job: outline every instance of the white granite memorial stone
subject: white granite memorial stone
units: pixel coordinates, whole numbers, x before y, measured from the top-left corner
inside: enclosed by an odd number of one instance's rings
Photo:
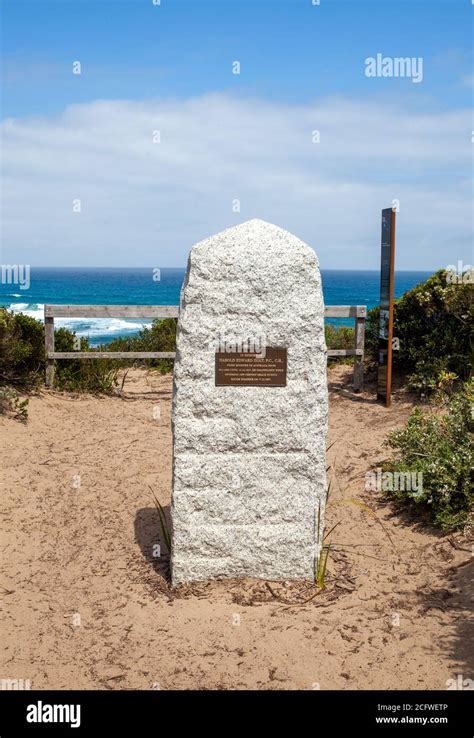
[[[192,247],[182,292],[178,325],[173,397],[172,584],[218,578],[313,579],[320,550],[326,492],[327,381],[323,299],[318,261],[314,250],[290,233],[261,220],[252,220],[212,236]]]

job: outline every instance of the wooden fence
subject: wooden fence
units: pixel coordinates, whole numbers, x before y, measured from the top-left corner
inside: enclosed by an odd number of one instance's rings
[[[54,384],[55,360],[80,358],[87,359],[105,358],[122,359],[173,359],[176,352],[136,352],[88,351],[56,352],[54,344],[54,318],[146,318],[150,319],[161,318],[178,318],[179,310],[178,306],[100,305],[44,305],[46,366],[46,385],[51,388]],[[325,318],[354,318],[355,326],[355,334],[354,349],[328,349],[328,358],[354,356],[353,388],[359,392],[363,385],[363,368],[365,333],[366,306],[326,306],[325,311]]]

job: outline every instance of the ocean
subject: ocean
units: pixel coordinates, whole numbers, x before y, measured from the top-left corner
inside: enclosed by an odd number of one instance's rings
[[[185,268],[161,269],[160,280],[153,280],[153,268],[47,268],[31,267],[29,289],[23,289],[17,284],[3,284],[0,280],[0,305],[14,311],[22,312],[43,321],[44,304],[67,304],[174,305],[179,303],[179,295],[185,272]],[[370,309],[379,303],[379,271],[321,270],[325,305],[365,304]],[[151,325],[149,320],[97,319],[58,319],[54,320],[57,327],[64,326],[75,331],[77,335],[89,337],[91,345],[107,344],[115,338],[131,335],[142,327]],[[430,276],[431,272],[400,271],[395,274],[395,295],[398,297]],[[353,320],[329,319],[333,323],[353,325]]]

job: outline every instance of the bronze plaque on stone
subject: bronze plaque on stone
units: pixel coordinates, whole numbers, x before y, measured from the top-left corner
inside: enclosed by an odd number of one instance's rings
[[[215,352],[215,386],[235,386],[286,387],[287,365],[287,348],[266,348],[264,357],[257,353],[243,352],[235,352],[231,353]]]

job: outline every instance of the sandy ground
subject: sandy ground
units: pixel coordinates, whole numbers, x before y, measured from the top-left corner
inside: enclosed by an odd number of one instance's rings
[[[253,580],[206,583],[171,591],[165,581],[168,561],[150,486],[168,511],[171,475],[170,378],[135,370],[129,373],[122,398],[75,397],[46,391],[30,400],[28,424],[0,417],[2,444],[2,568],[0,596],[3,644],[0,678],[29,679],[35,689],[95,688],[230,689],[446,689],[448,679],[473,678],[473,643],[469,593],[472,582],[471,544],[458,536],[450,540],[396,512],[374,492],[364,492],[364,473],[389,454],[381,445],[388,429],[403,424],[411,409],[409,397],[399,394],[391,411],[374,403],[372,390],[355,396],[350,389],[350,367],[340,365],[330,370],[330,462],[336,470],[328,513],[328,529],[336,524],[326,590],[319,592],[308,583],[267,583]],[[162,545],[162,558],[153,557],[154,544]]]

